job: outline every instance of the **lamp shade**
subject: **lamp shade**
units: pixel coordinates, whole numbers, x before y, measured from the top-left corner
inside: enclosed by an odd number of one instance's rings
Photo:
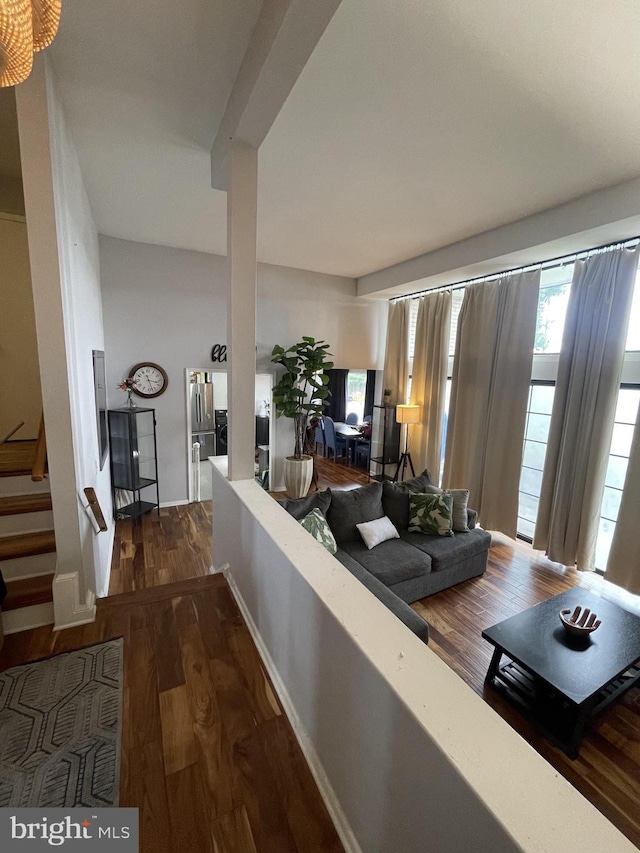
[[[49,45],[53,40],[57,32],[61,13],[61,0],[31,0],[32,10],[33,48],[34,51],[40,51]]]
[[[419,423],[420,419],[420,413],[421,407],[415,404],[407,405],[402,404],[396,406],[396,422],[403,424],[412,424]]]
[[[31,71],[33,56],[33,42],[31,4],[31,0],[0,0],[0,86],[4,87],[16,85],[28,77]]]

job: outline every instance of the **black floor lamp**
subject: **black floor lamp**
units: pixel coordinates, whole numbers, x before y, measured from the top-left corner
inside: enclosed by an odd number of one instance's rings
[[[400,474],[400,481],[404,480],[407,464],[409,465],[412,474],[415,478],[415,473],[414,468],[409,450],[409,444],[408,425],[418,423],[420,419],[420,406],[415,404],[407,405],[401,404],[396,406],[396,422],[405,425],[405,439],[404,450],[401,455],[392,481],[397,482]]]

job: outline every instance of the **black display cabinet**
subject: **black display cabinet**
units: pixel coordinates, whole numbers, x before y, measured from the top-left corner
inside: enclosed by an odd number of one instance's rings
[[[400,454],[400,425],[395,421],[396,408],[392,405],[374,405],[374,413],[377,423],[373,425],[379,438],[380,456],[371,457],[370,462],[377,466],[377,473],[370,478],[378,481],[393,480],[391,475],[386,474],[385,468],[389,465],[397,466]]]
[[[125,408],[108,410],[111,470],[114,513],[115,518],[130,517],[135,519],[151,510],[159,508],[155,410],[141,407]],[[117,489],[131,493],[131,501],[123,506],[117,506],[116,493]]]

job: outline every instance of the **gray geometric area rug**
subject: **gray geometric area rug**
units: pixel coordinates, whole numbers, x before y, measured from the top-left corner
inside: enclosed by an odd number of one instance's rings
[[[0,807],[107,807],[118,806],[122,718],[123,642],[121,638],[73,652],[63,653],[43,661],[17,666],[0,673]]]

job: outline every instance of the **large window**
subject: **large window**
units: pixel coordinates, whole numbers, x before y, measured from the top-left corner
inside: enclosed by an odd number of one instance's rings
[[[621,501],[635,424],[637,418],[640,399],[640,386],[622,386],[619,392],[601,509],[596,551],[596,568],[605,571]]]
[[[358,419],[358,423],[363,422],[367,375],[367,371],[359,371],[349,370],[347,379],[346,400],[346,414],[355,413]]]
[[[517,529],[520,536],[530,541],[533,539],[539,501],[555,387],[552,383],[534,383],[530,388],[519,493],[519,504]]]

